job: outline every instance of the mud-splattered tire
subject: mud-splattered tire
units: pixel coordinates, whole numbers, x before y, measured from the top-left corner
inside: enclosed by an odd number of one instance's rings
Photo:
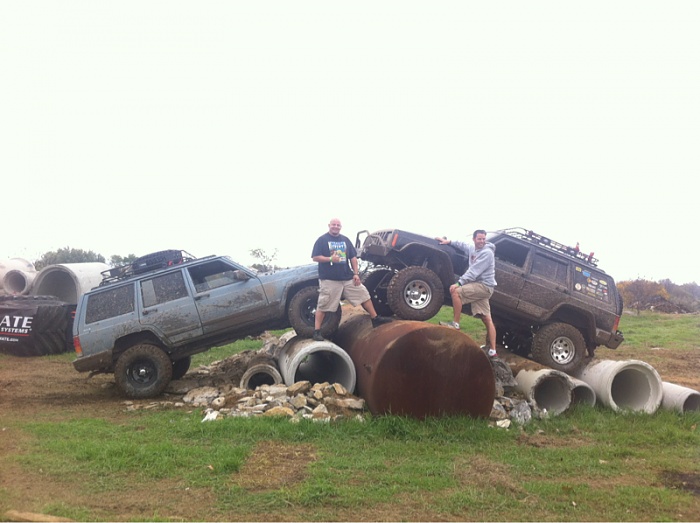
[[[176,380],[182,378],[186,374],[190,367],[191,363],[191,356],[186,356],[186,357],[173,362],[173,367],[172,380]]]
[[[550,368],[572,374],[576,372],[584,362],[586,351],[585,341],[580,331],[574,326],[563,323],[553,323],[541,327],[534,335],[532,350],[532,356],[533,360]]]
[[[123,394],[130,398],[148,398],[160,395],[165,389],[172,378],[173,372],[173,363],[167,354],[157,346],[148,344],[140,344],[127,349],[117,360],[114,373],[116,385]]]
[[[445,291],[441,280],[432,270],[421,267],[409,267],[398,272],[389,283],[387,295],[389,304],[394,313],[400,318],[407,320],[424,321],[429,319],[436,315],[444,303]]]
[[[291,325],[299,337],[312,337],[314,329],[315,315],[318,299],[319,290],[318,287],[305,287],[296,293],[290,302],[287,313]],[[342,312],[340,305],[334,313],[326,312],[321,329],[322,336],[326,338],[331,338],[337,330],[341,320]]]
[[[388,285],[394,273],[391,269],[378,269],[367,273],[363,278],[363,283],[369,292],[376,312],[381,316],[391,316],[394,314],[388,302]]]

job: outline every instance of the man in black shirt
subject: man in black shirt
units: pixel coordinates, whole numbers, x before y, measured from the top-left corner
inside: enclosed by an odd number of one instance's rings
[[[320,330],[326,313],[336,311],[342,298],[354,305],[360,304],[369,314],[374,327],[391,321],[391,319],[378,316],[372,303],[370,295],[367,289],[362,283],[358,273],[358,264],[356,251],[350,239],[340,233],[342,226],[339,219],[333,217],[328,224],[329,231],[317,239],[312,250],[312,260],[318,263],[319,281],[319,297],[315,315],[315,329],[312,338],[317,341],[323,340]]]

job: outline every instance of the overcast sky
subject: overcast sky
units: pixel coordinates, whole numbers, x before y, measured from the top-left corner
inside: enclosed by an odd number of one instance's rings
[[[0,2],[0,171],[2,175],[3,238],[0,259],[19,257],[33,261],[47,251],[70,247],[112,256],[181,248],[196,256],[225,253],[245,264],[254,263],[250,250],[276,251],[278,265],[309,264],[312,245],[333,217],[341,218],[344,234],[353,239],[358,231],[397,227],[428,235],[466,240],[475,228],[524,227],[596,255],[602,268],[617,279],[670,279],[675,283],[700,282],[697,180],[700,168],[700,1],[539,2],[399,1],[218,2],[61,0]]]

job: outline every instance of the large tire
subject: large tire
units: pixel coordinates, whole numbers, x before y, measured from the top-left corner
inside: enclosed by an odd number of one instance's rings
[[[586,346],[584,338],[580,331],[574,326],[563,323],[552,323],[542,327],[535,333],[532,348],[532,356],[535,361],[548,367],[570,374],[574,374],[584,362],[586,351]]]
[[[393,311],[398,317],[406,320],[425,321],[435,316],[444,304],[445,290],[441,280],[432,270],[421,267],[409,267],[398,272],[390,281],[387,292],[388,303]]]
[[[173,364],[168,355],[157,346],[148,344],[140,344],[127,349],[117,360],[114,373],[116,385],[124,395],[130,398],[148,398],[160,395],[165,389],[172,378],[173,372]]]
[[[186,356],[186,357],[173,362],[173,367],[172,380],[177,380],[185,376],[191,365],[191,356]]]
[[[378,269],[370,272],[363,277],[363,283],[369,292],[375,309],[378,315],[385,316],[392,316],[393,312],[388,302],[388,285],[394,273],[391,269]]]
[[[290,301],[287,313],[291,325],[298,336],[310,338],[313,335],[316,311],[319,291],[318,287],[311,286],[303,288],[296,293]],[[340,305],[334,313],[326,312],[323,323],[322,322],[321,333],[324,338],[331,338],[337,330],[341,320],[342,312]]]

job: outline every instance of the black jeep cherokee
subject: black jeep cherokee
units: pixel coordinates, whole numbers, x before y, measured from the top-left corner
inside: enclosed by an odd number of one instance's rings
[[[521,227],[490,232],[486,238],[495,245],[497,287],[491,299],[491,308],[499,342],[512,352],[528,357],[544,365],[572,374],[583,364],[587,352],[592,358],[596,347],[601,345],[616,349],[624,339],[618,327],[623,304],[613,278],[597,267],[597,259]],[[465,253],[450,245],[442,245],[432,238],[397,229],[374,231],[359,231],[356,242],[358,257],[364,262],[363,281],[369,290],[378,313],[385,315],[395,314],[398,318],[422,321],[433,317],[443,305],[451,305],[448,288],[468,267],[468,259]]]

